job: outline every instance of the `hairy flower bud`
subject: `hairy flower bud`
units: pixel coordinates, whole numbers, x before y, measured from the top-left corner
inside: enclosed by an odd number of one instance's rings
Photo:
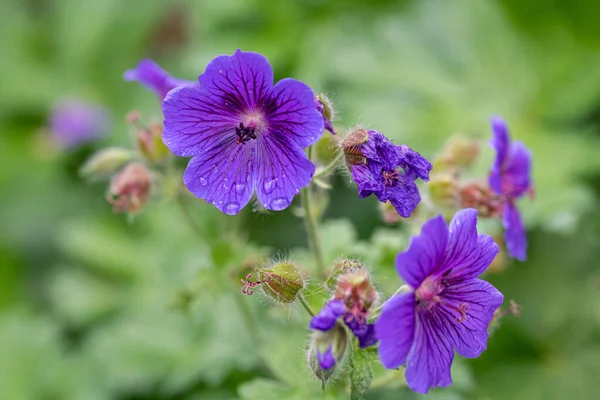
[[[325,383],[328,381],[345,361],[349,343],[347,331],[340,323],[336,323],[334,327],[327,331],[315,331],[312,335],[307,354],[307,361],[309,366],[315,377]]]
[[[333,127],[332,122],[334,118],[334,111],[332,102],[324,93],[320,93],[315,97],[315,101],[317,109],[323,116],[324,125],[325,129],[330,131],[332,134],[336,134],[336,133]]]
[[[460,200],[461,208],[472,208],[477,209],[481,217],[501,217],[504,206],[504,202],[503,198],[495,193],[489,186],[475,182],[462,187],[460,191]]]
[[[139,212],[145,205],[150,195],[151,189],[151,174],[144,164],[137,162],[132,162],[125,167],[120,173],[114,176],[110,184],[110,191],[107,197],[107,201],[113,205],[114,212],[120,213],[124,212],[131,213]]]
[[[450,140],[444,149],[442,153],[438,158],[435,163],[439,169],[458,168],[466,168],[470,167],[477,157],[479,153],[479,144],[477,141],[462,137],[457,137]]]
[[[301,274],[297,265],[291,261],[282,261],[274,264],[270,269],[258,269],[259,281],[250,281],[252,274],[248,274],[245,279],[241,280],[243,284],[242,292],[249,295],[253,294],[253,288],[260,285],[266,295],[270,298],[278,303],[290,304],[294,302],[300,290],[304,288],[304,279]]]
[[[334,298],[344,301],[349,312],[359,319],[365,319],[371,307],[377,299],[377,293],[375,289],[372,285],[368,273],[364,270],[357,271],[344,274],[339,277],[337,286],[334,294]]]
[[[333,262],[333,272],[328,278],[325,283],[326,287],[330,289],[330,290],[334,290],[338,284],[338,280],[340,276],[347,273],[356,272],[362,269],[363,265],[358,260],[348,259],[340,259]]]
[[[136,133],[136,139],[139,150],[143,157],[148,160],[155,163],[163,161],[170,153],[169,150],[163,142],[162,137],[163,128],[161,124],[152,122],[146,126],[141,120],[137,111],[131,111],[127,117],[127,122],[134,126]]]
[[[104,177],[113,173],[124,164],[133,158],[133,154],[130,150],[113,147],[111,148],[106,148],[99,151],[87,160],[80,170],[80,174],[84,177],[92,179],[96,179]]]
[[[345,139],[339,144],[345,156],[345,160],[348,166],[355,165],[366,164],[367,160],[363,153],[362,154],[361,146],[369,140],[368,132],[365,128],[358,126],[351,130]]]
[[[441,207],[446,207],[457,208],[460,203],[460,199],[459,186],[457,178],[453,173],[436,173],[432,175],[428,186],[431,200],[434,205]]]

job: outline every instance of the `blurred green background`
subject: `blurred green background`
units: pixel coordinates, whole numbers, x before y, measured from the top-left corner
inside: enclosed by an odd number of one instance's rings
[[[159,100],[139,85],[122,81],[122,73],[144,57],[152,57],[178,78],[194,80],[214,56],[240,49],[262,52],[271,60],[277,79],[291,75],[330,95],[338,108],[337,127],[363,123],[432,157],[450,135],[460,133],[487,139],[489,117],[498,113],[508,121],[513,135],[533,150],[536,199],[521,201],[530,239],[529,261],[508,264],[503,272],[487,276],[506,296],[522,305],[521,318],[507,317],[478,360],[455,359],[453,387],[432,391],[430,399],[600,399],[600,209],[600,4],[594,0],[409,1],[309,0],[287,1],[0,0],[0,400],[61,399],[310,399],[322,396],[304,363],[308,318],[301,308],[274,308],[258,296],[244,297],[239,293],[243,267],[278,250],[308,261],[302,224],[290,211],[269,215],[252,213],[249,207],[237,218],[224,217],[200,200],[187,200],[206,237],[196,237],[172,200],[159,196],[135,219],[113,214],[105,199],[106,184],[84,182],[76,172],[83,161],[96,150],[109,145],[130,146],[132,139],[124,115],[135,108],[148,120],[161,118]],[[372,267],[381,291],[389,296],[399,284],[392,265],[395,254],[405,248],[407,227],[385,227],[379,216],[377,199],[360,200],[344,178],[337,177],[322,230],[328,261],[345,254],[359,257]],[[53,103],[68,96],[102,104],[112,112],[113,128],[105,140],[72,152],[56,152],[41,135]],[[366,399],[413,399],[418,397],[379,370]],[[248,314],[259,320],[258,348],[246,328]],[[342,378],[323,398],[349,398]],[[484,144],[479,172],[483,174],[493,155]],[[240,221],[245,235],[224,233]]]

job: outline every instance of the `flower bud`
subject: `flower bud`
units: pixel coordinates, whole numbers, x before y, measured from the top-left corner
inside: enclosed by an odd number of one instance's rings
[[[347,308],[351,314],[360,319],[366,318],[371,307],[377,299],[377,293],[375,289],[372,285],[368,273],[364,270],[361,270],[344,274],[339,277],[337,286],[335,291],[334,298],[344,300]]]
[[[114,212],[119,213],[127,212],[128,213],[135,213],[140,211],[146,203],[150,195],[151,189],[151,174],[144,164],[137,162],[132,162],[125,167],[120,173],[114,176],[110,184],[110,191],[107,197],[107,201],[113,205]]]
[[[317,109],[323,116],[324,125],[325,129],[329,130],[332,134],[336,134],[336,133],[333,127],[332,122],[334,118],[334,111],[332,102],[324,93],[319,93],[315,98],[315,102]]]
[[[359,126],[350,131],[348,135],[340,144],[340,146],[345,156],[345,160],[348,165],[356,165],[365,164],[367,161],[360,148],[363,144],[367,142],[369,138],[367,130]]]
[[[155,163],[163,161],[170,153],[169,150],[162,140],[162,132],[163,128],[161,124],[157,123],[151,123],[146,126],[141,120],[137,111],[131,111],[127,117],[127,122],[134,126],[136,133],[136,139],[139,151],[144,158]]]
[[[380,203],[379,207],[382,218],[385,223],[390,224],[396,224],[400,222],[404,219],[398,212],[393,204],[389,201],[384,203]]]
[[[269,269],[258,269],[259,281],[251,282],[252,274],[248,274],[245,280],[242,279],[243,286],[242,291],[244,294],[253,295],[252,289],[259,285],[267,296],[278,303],[290,304],[295,300],[299,292],[304,286],[304,279],[295,263],[289,261],[283,261],[275,264]]]
[[[96,153],[86,161],[80,170],[80,174],[84,177],[94,179],[101,178],[113,173],[124,164],[133,158],[133,153],[126,149],[112,147],[114,148],[106,148]]]
[[[457,137],[450,140],[441,154],[436,161],[436,165],[441,168],[447,169],[448,167],[461,168],[466,168],[470,167],[477,157],[479,153],[479,142],[462,137]]]
[[[460,204],[462,208],[472,208],[477,209],[480,216],[483,217],[498,217],[502,215],[504,204],[503,199],[499,196],[488,186],[476,182],[466,185],[460,189]]]
[[[328,381],[345,361],[349,343],[347,331],[340,323],[336,323],[334,327],[327,331],[315,331],[312,335],[307,354],[307,361],[309,366],[315,377],[325,383]]]
[[[434,173],[431,177],[428,187],[430,195],[430,198],[433,204],[442,208],[447,207],[455,208],[459,206],[460,200],[459,185],[456,176],[452,173]]]
[[[336,287],[340,276],[347,273],[356,272],[362,269],[363,265],[357,260],[347,259],[340,259],[333,262],[333,272],[328,278],[325,283],[326,287],[330,289],[330,290],[334,290]]]

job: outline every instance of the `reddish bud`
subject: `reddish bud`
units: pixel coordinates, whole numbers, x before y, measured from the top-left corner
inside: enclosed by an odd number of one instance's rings
[[[368,131],[360,126],[352,129],[345,139],[339,144],[345,156],[345,160],[348,165],[356,165],[365,164],[367,160],[362,153],[361,146],[369,140]]]
[[[146,203],[150,195],[151,189],[151,174],[144,164],[137,162],[132,162],[125,167],[121,172],[114,176],[110,184],[110,191],[107,197],[107,201],[113,205],[114,212],[119,213],[135,213],[140,211]]]
[[[460,203],[462,208],[473,208],[478,210],[480,216],[485,217],[498,217],[502,215],[504,204],[503,198],[497,195],[489,186],[478,183],[471,183],[461,188],[460,193]]]
[[[370,309],[377,299],[377,293],[375,289],[372,285],[369,276],[367,272],[363,270],[349,273],[340,276],[334,295],[334,299],[339,299],[344,301],[349,312],[359,321],[366,319]]]

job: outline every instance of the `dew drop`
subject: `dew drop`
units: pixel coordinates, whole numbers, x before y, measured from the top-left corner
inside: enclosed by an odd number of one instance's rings
[[[268,177],[270,178],[266,178],[263,182],[263,189],[264,193],[269,194],[273,192],[275,190],[277,182],[277,178],[275,177]]]
[[[224,202],[221,200],[220,200],[218,201],[218,205],[220,205]]]
[[[232,203],[227,203],[224,207],[224,212],[231,215],[237,214],[240,209],[240,207],[239,203],[235,202],[230,202]]]
[[[296,195],[297,194],[301,192],[300,191],[297,187],[295,190]]]
[[[233,189],[234,189],[236,193],[240,194],[244,193],[244,189],[246,189],[246,184],[242,182],[240,182],[233,185]]]
[[[208,182],[206,178],[202,177],[199,178],[200,183],[202,186],[206,186]]]
[[[288,200],[284,198],[275,198],[271,203],[271,209],[277,211],[285,209],[289,204]]]

